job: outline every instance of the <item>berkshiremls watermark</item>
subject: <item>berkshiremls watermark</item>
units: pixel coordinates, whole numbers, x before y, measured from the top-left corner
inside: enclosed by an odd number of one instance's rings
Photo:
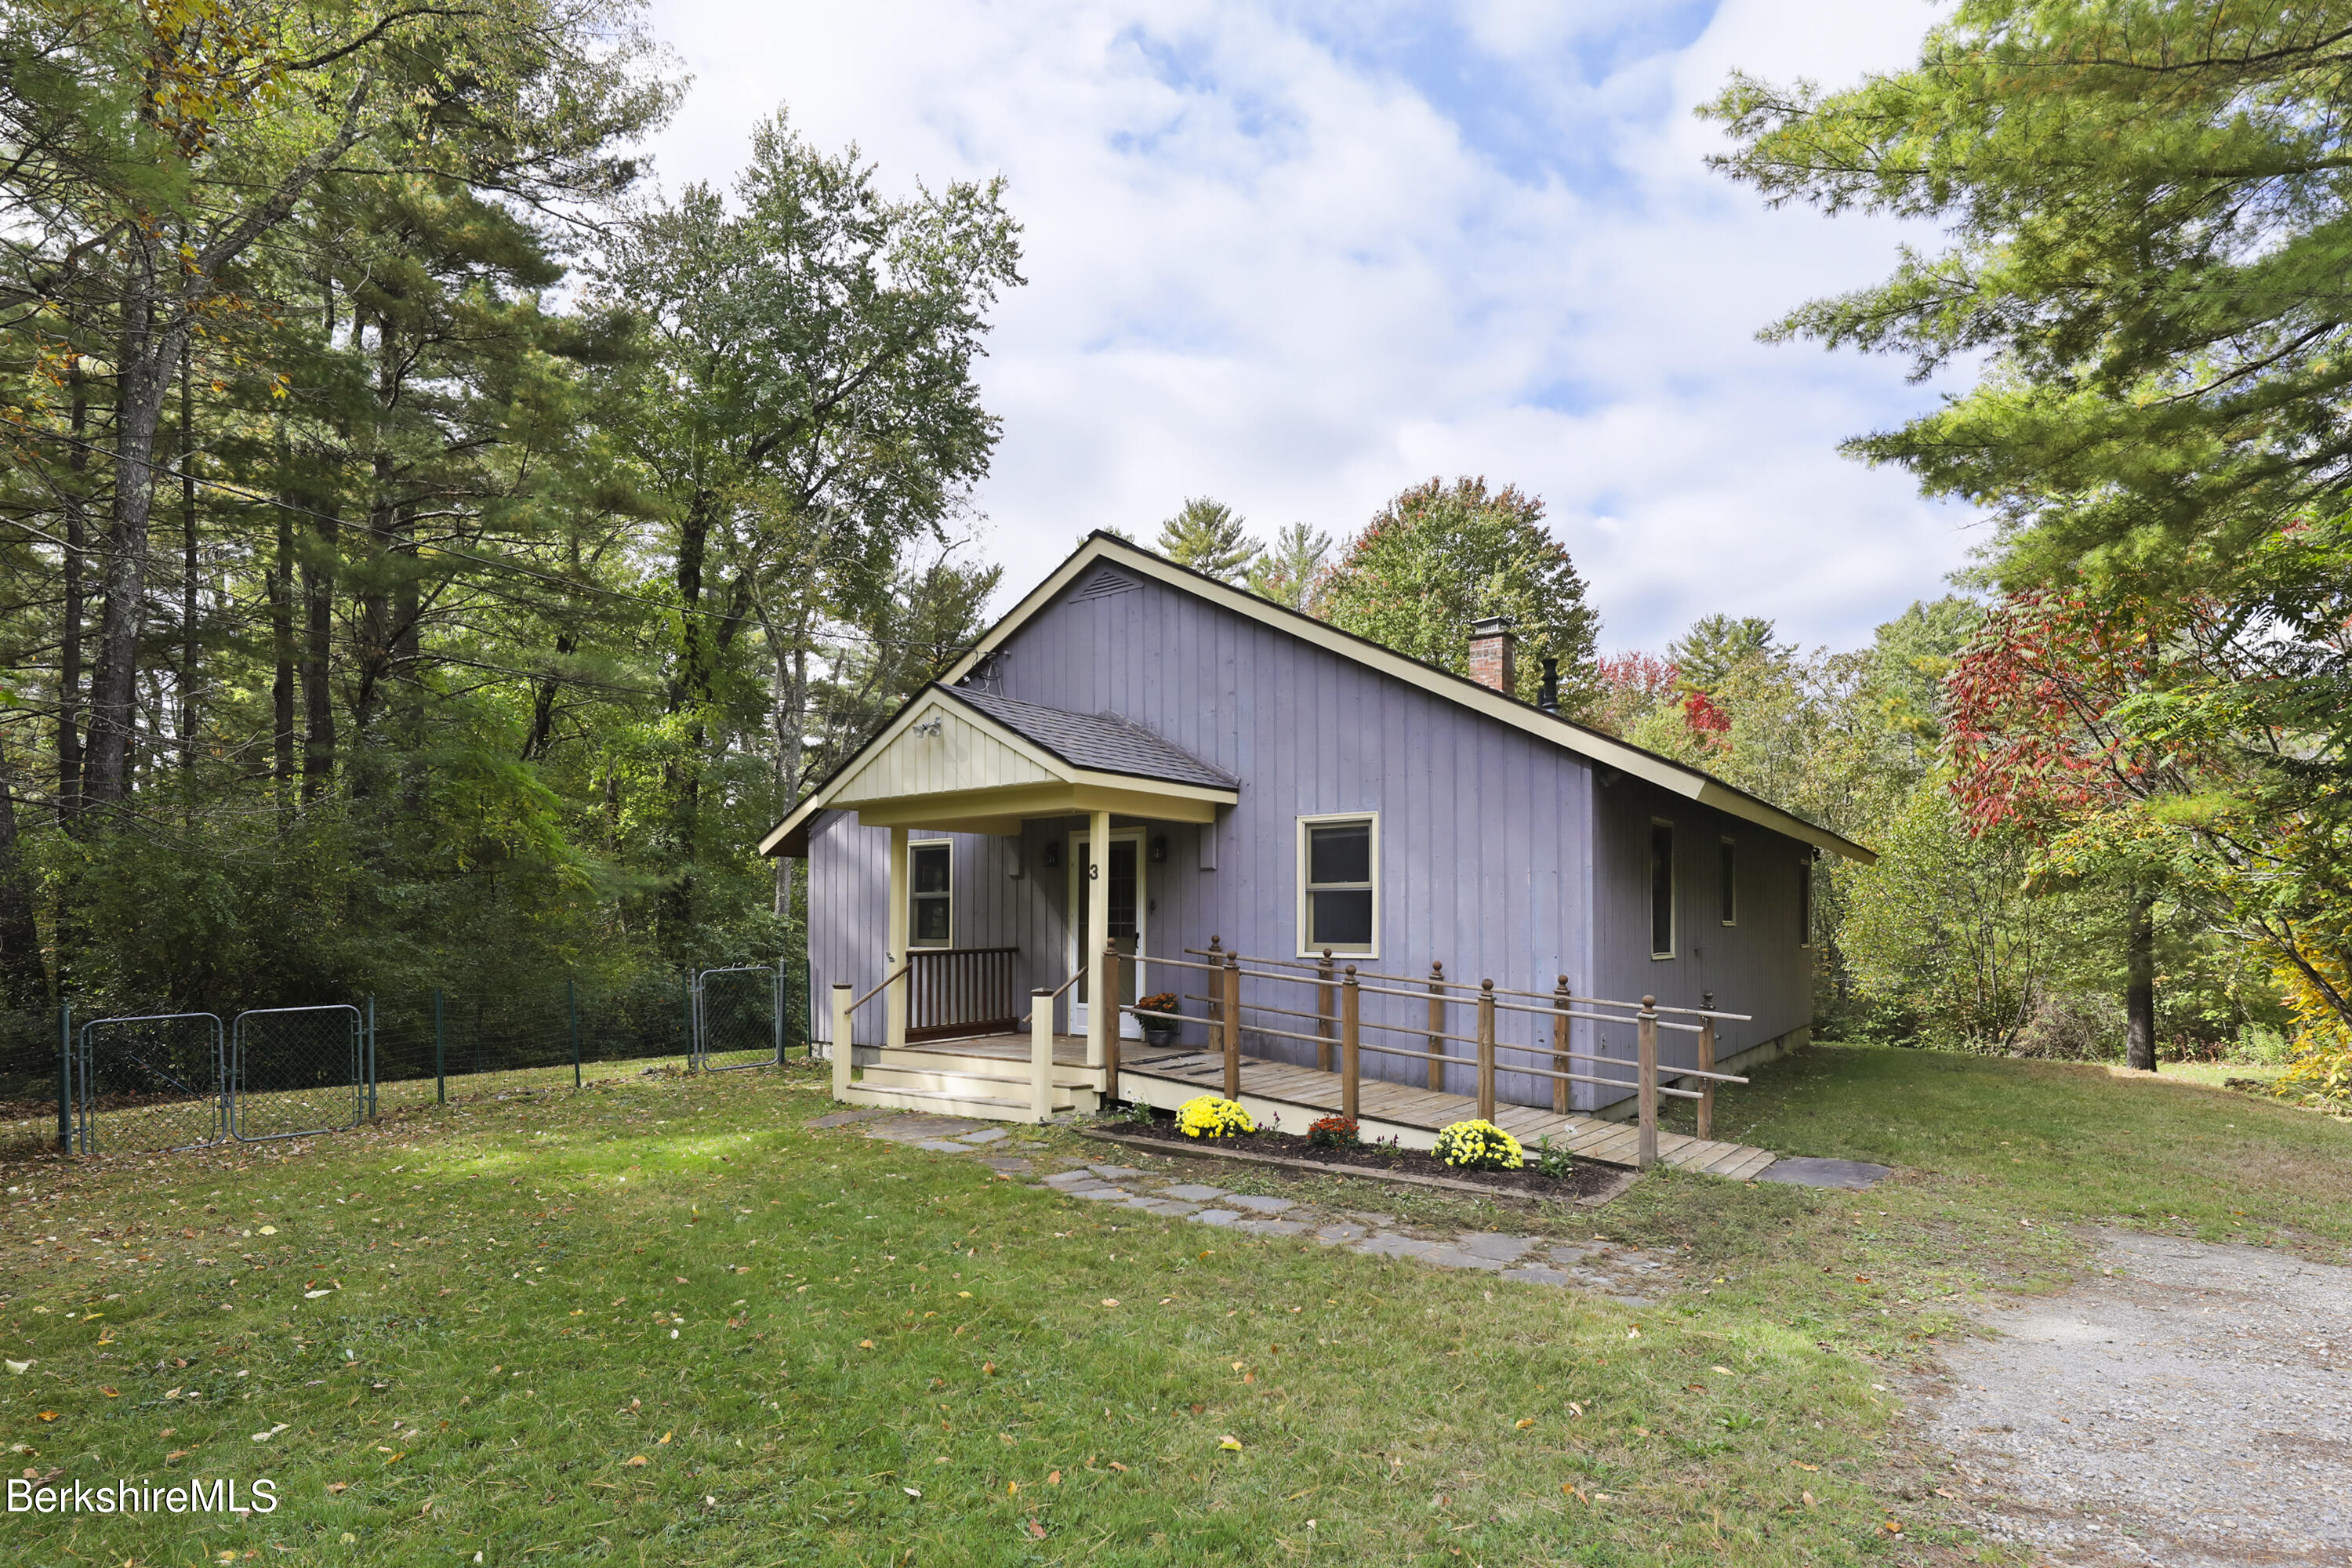
[[[5,1509],[8,1513],[140,1514],[146,1513],[271,1513],[278,1504],[278,1483],[267,1478],[245,1482],[232,1478],[194,1479],[169,1487],[122,1479],[95,1486],[80,1480],[44,1484],[26,1478],[10,1478],[5,1485]]]

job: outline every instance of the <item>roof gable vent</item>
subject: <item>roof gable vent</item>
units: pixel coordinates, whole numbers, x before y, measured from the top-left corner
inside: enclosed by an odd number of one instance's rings
[[[1109,565],[1102,565],[1087,576],[1074,592],[1073,597],[1079,600],[1095,599],[1139,590],[1141,584],[1137,579]]]

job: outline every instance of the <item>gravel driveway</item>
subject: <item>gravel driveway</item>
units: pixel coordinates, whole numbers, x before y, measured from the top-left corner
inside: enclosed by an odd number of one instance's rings
[[[2352,1564],[2352,1268],[2309,1263],[2278,1252],[2107,1231],[2096,1277],[2066,1294],[2016,1305],[1990,1318],[2000,1337],[1957,1345],[1947,1354],[1947,1378],[1917,1388],[1931,1438],[1958,1460],[1961,1473],[1948,1484],[1987,1535],[2029,1544],[2065,1563],[2199,1568],[2249,1564]]]

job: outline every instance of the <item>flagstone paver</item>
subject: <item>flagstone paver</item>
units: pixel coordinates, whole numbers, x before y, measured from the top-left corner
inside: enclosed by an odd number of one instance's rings
[[[991,1152],[979,1161],[1007,1176],[1026,1177],[1059,1194],[1257,1235],[1301,1237],[1370,1256],[1412,1259],[1425,1266],[1483,1272],[1510,1283],[1585,1290],[1633,1308],[1652,1308],[1677,1279],[1673,1247],[1651,1254],[1596,1238],[1589,1243],[1546,1243],[1543,1238],[1495,1232],[1460,1232],[1444,1236],[1419,1235],[1391,1214],[1345,1210],[1324,1213],[1286,1198],[1235,1193],[1197,1182],[1177,1182],[1134,1166],[1088,1163],[1035,1176],[1032,1159]],[[866,1134],[951,1155],[974,1154],[1006,1137],[1003,1130],[950,1118],[900,1115],[865,1129]],[[813,1125],[841,1125],[862,1117],[826,1118]],[[1025,1140],[1006,1146],[1042,1151],[1047,1145]]]

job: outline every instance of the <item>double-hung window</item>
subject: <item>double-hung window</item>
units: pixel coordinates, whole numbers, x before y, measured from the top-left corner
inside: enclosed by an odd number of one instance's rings
[[[1650,919],[1653,958],[1669,959],[1675,956],[1675,891],[1674,824],[1662,820],[1653,820],[1650,835]]]
[[[948,840],[916,843],[908,847],[910,890],[909,930],[911,946],[947,947],[952,944],[951,893],[953,847]]]
[[[1300,818],[1299,858],[1300,862],[1299,952],[1311,955],[1328,949],[1336,954],[1375,955],[1378,910],[1378,823],[1375,815]]]

